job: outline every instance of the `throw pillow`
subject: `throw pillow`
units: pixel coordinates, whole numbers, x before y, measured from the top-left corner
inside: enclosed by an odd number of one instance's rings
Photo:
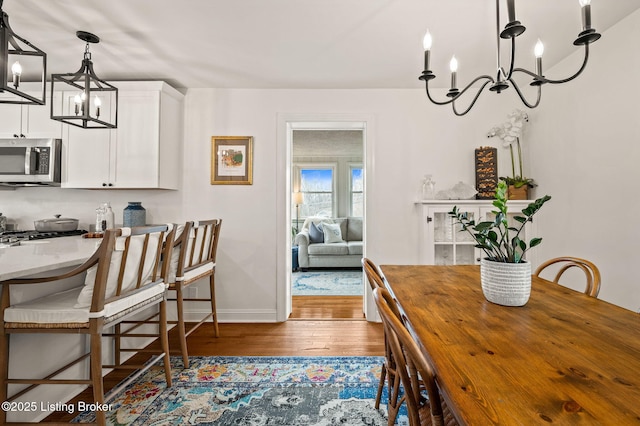
[[[309,239],[310,243],[323,243],[324,241],[323,226],[322,222],[317,225],[315,223],[311,222],[309,228]]]
[[[323,226],[324,239],[325,243],[339,243],[343,242],[342,237],[341,229],[340,228],[340,224],[329,224],[325,223]]]

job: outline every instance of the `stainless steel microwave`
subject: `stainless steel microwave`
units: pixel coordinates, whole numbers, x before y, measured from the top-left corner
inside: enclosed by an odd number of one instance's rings
[[[17,138],[13,139],[0,139],[0,185],[5,186],[60,186],[61,178],[61,150],[62,144],[60,139],[36,139]]]

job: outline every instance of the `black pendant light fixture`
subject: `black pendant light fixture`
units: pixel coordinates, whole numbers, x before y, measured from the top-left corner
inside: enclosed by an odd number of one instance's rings
[[[9,25],[8,15],[2,10],[3,0],[0,1],[0,103],[44,105],[45,101],[46,57],[46,53],[15,33]],[[24,79],[23,75],[28,77],[29,81],[39,81],[41,88],[37,92],[23,92],[21,83]]]
[[[497,66],[496,79],[491,75],[482,75],[477,77],[461,90],[457,86],[457,73],[458,63],[455,56],[451,59],[450,65],[451,77],[451,86],[446,96],[451,99],[439,101],[433,99],[429,91],[429,81],[436,77],[430,69],[430,53],[432,42],[431,34],[427,31],[423,41],[425,69],[419,79],[424,81],[426,86],[426,94],[430,101],[437,105],[444,105],[451,104],[456,115],[461,116],[469,112],[484,89],[489,85],[489,90],[498,93],[512,86],[524,105],[529,108],[534,108],[539,105],[541,98],[541,89],[543,84],[561,84],[572,80],[582,73],[587,64],[589,56],[589,45],[599,39],[601,35],[591,26],[591,19],[590,0],[579,0],[582,16],[582,30],[572,44],[578,46],[584,46],[584,58],[581,67],[572,75],[563,79],[551,79],[544,76],[542,69],[542,55],[545,48],[539,39],[534,49],[535,63],[535,72],[522,68],[515,68],[516,38],[524,32],[526,28],[516,19],[515,6],[515,0],[507,0],[507,9],[509,22],[501,30],[500,21],[500,0],[496,0],[496,52]],[[516,73],[523,73],[533,78],[529,85],[537,88],[537,99],[533,102],[528,101],[513,78]],[[468,107],[460,112],[456,107],[456,101],[477,83],[481,84],[474,95],[470,95],[471,101]],[[511,56],[507,68],[502,67],[500,47],[501,39],[510,40],[511,48]]]
[[[86,31],[76,31],[77,37],[86,42],[84,57],[81,68],[76,73],[58,74],[51,74],[51,86],[52,98],[54,92],[63,92],[64,101],[61,106],[51,102],[51,119],[58,120],[71,125],[87,129],[108,128],[117,128],[118,89],[114,86],[99,78],[94,72],[89,49],[90,43],[99,43],[99,37]],[[62,107],[61,112],[54,109]]]

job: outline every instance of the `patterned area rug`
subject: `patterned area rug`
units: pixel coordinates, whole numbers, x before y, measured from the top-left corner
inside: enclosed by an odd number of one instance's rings
[[[296,272],[292,272],[292,295],[309,295],[328,296],[332,295],[343,296],[358,296],[363,294],[362,270],[329,270],[327,271],[318,271]]]
[[[107,415],[108,425],[282,425],[286,426],[309,425],[319,426],[338,425],[368,426],[386,425],[386,393],[378,411],[374,407],[382,357],[191,357],[190,369],[183,369],[180,357],[171,357],[173,368],[173,386],[166,389],[163,370],[150,370],[129,386],[112,402],[113,408]],[[86,412],[75,418],[74,423],[92,421],[93,413]],[[400,416],[397,424],[406,424],[406,416]]]

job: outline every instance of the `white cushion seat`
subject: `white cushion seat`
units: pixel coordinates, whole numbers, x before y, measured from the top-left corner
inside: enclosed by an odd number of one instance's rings
[[[143,287],[127,296],[104,305],[104,311],[97,313],[91,313],[89,307],[77,307],[78,297],[84,286],[77,287],[40,298],[10,306],[4,311],[4,322],[16,323],[61,324],[70,323],[77,324],[88,323],[90,317],[98,317],[111,318],[135,306],[154,300],[158,297],[163,297],[166,287],[164,282],[160,281]]]
[[[215,267],[216,263],[211,261],[206,263],[184,273],[184,277],[182,277],[182,281],[190,281],[195,279],[203,275],[210,273]],[[180,277],[175,278],[179,279]]]

